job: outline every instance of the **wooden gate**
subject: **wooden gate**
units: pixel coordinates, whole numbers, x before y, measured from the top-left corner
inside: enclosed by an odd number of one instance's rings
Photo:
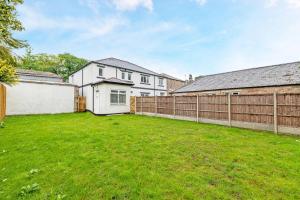
[[[86,97],[82,96],[77,96],[79,97],[75,97],[75,107],[76,105],[75,111],[78,112],[85,112],[86,110]]]
[[[4,85],[0,84],[0,121],[2,121],[5,116],[6,112],[6,89]]]

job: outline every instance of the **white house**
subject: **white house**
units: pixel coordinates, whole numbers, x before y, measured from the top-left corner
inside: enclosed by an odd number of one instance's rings
[[[165,78],[157,73],[132,63],[114,58],[109,58],[105,59],[99,60],[89,62],[79,70],[69,76],[69,83],[77,85],[79,88],[79,94],[86,97],[86,105],[88,110],[96,114],[102,114],[123,113],[130,112],[130,96],[163,96],[167,95],[167,82]]]

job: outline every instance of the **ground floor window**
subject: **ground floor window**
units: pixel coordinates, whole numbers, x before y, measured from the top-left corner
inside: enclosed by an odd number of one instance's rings
[[[165,93],[164,92],[160,92],[160,96],[165,96]]]
[[[113,104],[126,104],[126,91],[118,90],[111,90],[110,99],[110,103]]]
[[[144,96],[150,96],[150,93],[142,92],[141,93],[142,98]]]

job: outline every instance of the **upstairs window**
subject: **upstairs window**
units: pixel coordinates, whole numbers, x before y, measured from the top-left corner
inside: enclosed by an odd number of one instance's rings
[[[141,75],[141,83],[144,84],[149,84],[149,76],[143,75]]]
[[[111,90],[110,99],[110,103],[113,104],[118,105],[122,105],[126,104],[126,91],[118,90]]]
[[[125,79],[125,72],[122,72],[122,79]]]
[[[132,78],[132,73],[128,73],[128,80],[130,80],[131,82]]]
[[[103,68],[99,68],[98,72],[98,76],[102,77],[103,75]]]
[[[159,78],[159,86],[163,86],[163,78]]]

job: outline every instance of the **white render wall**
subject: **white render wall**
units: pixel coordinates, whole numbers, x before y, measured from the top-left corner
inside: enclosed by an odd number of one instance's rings
[[[69,77],[69,83],[74,84],[78,86],[85,85],[97,82],[103,80],[104,78],[106,79],[114,77],[115,78],[122,79],[122,71],[118,68],[109,66],[105,66],[103,69],[103,77],[99,77],[99,68],[96,63],[91,63],[85,67],[81,70],[80,70]],[[146,93],[150,93],[150,95],[154,95],[154,88],[154,86],[156,91],[155,95],[160,95],[161,92],[164,92],[166,96],[167,92],[166,90],[167,88],[167,82],[165,78],[163,80],[163,86],[158,85],[159,81],[159,77],[158,76],[150,75],[149,73],[149,84],[142,84],[141,81],[141,74],[144,74],[142,73],[133,71],[131,72],[132,76],[132,80],[134,84],[131,91],[132,91],[131,96],[140,96],[142,92]],[[124,80],[128,80],[128,71],[126,71],[126,79]],[[79,92],[81,96],[82,94],[82,90],[85,90],[80,88]],[[83,82],[82,79],[82,72],[83,74]]]
[[[106,114],[125,113],[129,113],[130,111],[130,89],[131,87],[127,85],[122,85],[110,84],[107,83],[96,86],[95,85],[94,92],[95,92],[94,96],[95,100],[94,101],[94,113],[97,114]],[[126,104],[124,105],[112,105],[110,102],[110,94],[111,90],[121,90],[126,91]]]
[[[74,107],[75,87],[71,85],[55,83],[38,82],[28,81],[23,81],[13,86],[6,86],[7,92],[7,101],[6,99],[7,107],[7,115],[16,115],[39,114],[48,114],[65,113],[69,113],[74,112]]]

